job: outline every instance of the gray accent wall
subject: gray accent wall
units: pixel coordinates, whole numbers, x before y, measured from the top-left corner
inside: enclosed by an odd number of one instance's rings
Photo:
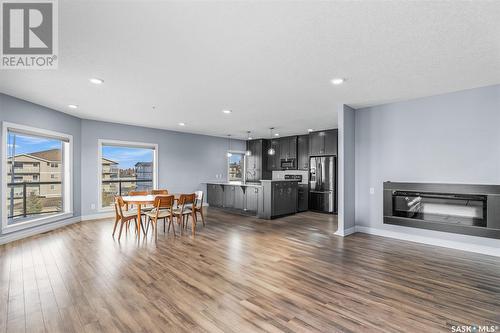
[[[69,134],[73,136],[73,152],[74,156],[73,161],[73,174],[74,179],[73,190],[73,206],[74,216],[81,216],[81,185],[80,178],[81,170],[80,166],[81,146],[81,119],[67,115],[42,106],[12,97],[4,94],[0,94],[0,120],[3,121]],[[0,139],[0,145],[2,153],[5,148],[6,143],[3,142],[3,134]]]
[[[500,184],[500,85],[491,86],[442,95],[360,109],[355,111],[356,206],[356,226],[378,229],[426,237],[433,237],[445,241],[455,241],[486,246],[500,246],[500,241],[496,240],[388,225],[383,224],[383,181],[416,182],[465,183],[476,184]],[[370,188],[374,188],[374,193],[370,195]]]
[[[88,120],[82,120],[82,171],[81,175],[82,185],[82,215],[91,215],[99,213],[98,209],[99,205],[97,201],[99,188],[99,181],[97,173],[98,161],[98,139],[117,140],[158,144],[158,188],[167,188],[171,193],[188,192],[199,190],[207,190],[204,182],[216,179],[216,174],[222,174],[225,180],[227,176],[227,159],[226,155],[229,147],[228,139],[215,137],[177,132]],[[246,151],[246,141],[237,140],[232,140],[231,149],[235,151]],[[95,209],[91,208],[94,203]]]

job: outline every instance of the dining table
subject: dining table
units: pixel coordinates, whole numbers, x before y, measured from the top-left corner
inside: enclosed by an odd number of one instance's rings
[[[143,195],[123,196],[122,198],[127,207],[130,205],[133,205],[137,207],[137,219],[140,223],[137,223],[137,236],[140,237],[140,232],[142,221],[141,216],[142,212],[141,210],[143,206],[148,205],[153,205],[157,196],[165,196],[163,195],[157,195],[149,194],[147,195]],[[174,196],[174,201],[177,201],[180,197],[181,194],[170,194]]]

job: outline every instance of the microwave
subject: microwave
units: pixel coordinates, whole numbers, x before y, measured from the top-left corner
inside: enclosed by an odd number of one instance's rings
[[[294,158],[290,159],[281,159],[280,165],[282,170],[287,170],[296,169],[296,159]]]

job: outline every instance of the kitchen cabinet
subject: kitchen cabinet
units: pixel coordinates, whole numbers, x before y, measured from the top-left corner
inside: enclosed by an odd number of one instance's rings
[[[280,160],[282,159],[287,160],[292,159],[296,159],[297,157],[297,139],[296,135],[291,137],[287,137],[281,138],[279,139],[280,155]]]
[[[302,135],[297,137],[297,169],[300,170],[309,170],[309,135]]]
[[[246,181],[251,182],[257,182],[263,179],[269,179],[271,176],[268,171],[267,164],[268,157],[267,159],[268,140],[259,139],[257,140],[251,140],[247,141],[247,149],[251,154],[246,156]]]
[[[275,150],[275,154],[273,155],[268,155],[266,150],[267,164],[267,170],[270,171],[280,170],[281,169],[280,164],[280,153],[281,155],[280,148],[280,140],[278,139],[272,139],[274,140],[270,140],[270,147],[274,148]]]
[[[300,212],[307,211],[308,209],[309,192],[309,188],[307,184],[299,184],[298,187],[298,211]]]
[[[246,193],[245,197],[246,201],[246,210],[250,212],[257,212],[258,210],[258,199],[260,187],[247,187],[246,189]]]
[[[217,207],[222,207],[223,205],[223,194],[224,194],[222,185],[214,184],[207,184],[207,201],[210,206]]]
[[[337,150],[338,132],[337,128],[332,130],[327,130],[309,133],[309,156],[333,155],[337,155]]]
[[[235,198],[235,186],[229,185],[224,185],[223,188],[223,193],[224,191],[223,198],[223,207],[226,208],[234,208]]]
[[[294,181],[273,181],[263,183],[264,198],[269,196],[270,200],[265,200],[261,217],[266,218],[270,218],[297,213],[298,196],[298,184]]]
[[[235,209],[244,210],[246,206],[245,197],[247,189],[246,187],[240,186],[233,186],[234,190],[234,207]]]
[[[332,129],[334,130],[329,130],[325,131],[324,139],[325,151],[325,155],[337,155],[338,153],[338,129]]]

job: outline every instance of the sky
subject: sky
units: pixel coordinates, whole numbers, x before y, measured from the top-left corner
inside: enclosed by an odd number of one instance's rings
[[[16,138],[15,154],[29,153],[47,150],[58,148],[61,149],[61,142],[58,140],[26,135],[19,134],[15,134]],[[13,143],[14,136],[11,132],[8,135],[8,154],[10,158],[14,152],[14,148]]]
[[[153,149],[119,147],[113,146],[103,146],[102,155],[104,157],[119,163],[119,168],[124,169],[133,168],[137,162],[153,162]],[[61,148],[61,142],[58,140],[34,136],[18,134],[15,134],[16,138],[15,153],[17,155],[25,153],[30,153],[52,149]],[[10,158],[14,154],[13,144],[14,134],[9,133],[8,138],[8,154]]]
[[[102,151],[102,157],[107,158],[119,163],[119,168],[122,169],[133,168],[137,162],[153,162],[153,149],[137,148],[132,148],[112,146],[103,146]]]

